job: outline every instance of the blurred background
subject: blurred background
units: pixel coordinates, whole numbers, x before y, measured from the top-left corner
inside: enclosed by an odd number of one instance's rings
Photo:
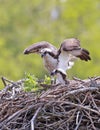
[[[23,55],[23,50],[27,47],[33,43],[44,40],[49,42],[58,47],[64,39],[73,37],[78,38],[81,42],[81,46],[88,49],[90,51],[92,60],[88,62],[81,61],[77,61],[72,69],[67,72],[69,77],[75,76],[83,79],[88,77],[100,75],[100,0],[82,0],[84,1],[79,0],[75,1],[75,0],[23,0],[0,0],[0,76],[4,76],[8,78],[8,79],[17,80],[24,78],[25,73],[29,73],[33,74],[39,78],[44,78],[44,75],[47,73],[43,66],[42,61],[39,55]],[[1,82],[0,87],[2,87]]]

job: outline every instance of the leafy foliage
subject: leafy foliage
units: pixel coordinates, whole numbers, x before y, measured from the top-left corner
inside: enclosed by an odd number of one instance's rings
[[[25,78],[24,87],[25,91],[34,91],[34,92],[38,91],[42,89],[41,86],[40,86],[38,81],[40,80],[35,76],[28,73],[29,74],[26,74]],[[51,78],[49,76],[45,75],[45,77],[43,81],[40,83],[50,85],[51,83]]]
[[[49,76],[45,75],[44,82],[42,83],[50,85],[51,83],[51,78]]]
[[[26,74],[25,82],[24,83],[25,91],[35,91],[39,90],[39,85],[37,81],[38,80],[35,76],[30,74]]]
[[[100,50],[99,52],[100,44],[99,45],[100,38],[99,34],[100,30],[100,2],[99,0],[93,1],[95,0],[82,0],[84,1],[76,0],[78,1],[72,0],[49,0],[51,1],[43,0],[30,0],[32,1],[24,0],[19,1],[15,0],[0,0],[0,56],[0,76],[4,76],[13,79],[17,80],[18,79],[23,78],[25,71],[29,73],[32,73],[37,76],[41,78],[45,75],[45,69],[44,71],[43,66],[41,63],[42,61],[39,56],[35,55],[24,56],[23,54],[23,50],[28,46],[33,43],[44,40],[51,42],[53,44],[58,47],[63,40],[70,37],[76,37],[81,40],[82,47],[87,48],[91,53],[92,61],[87,63],[78,61],[73,68],[73,69],[68,72],[70,77],[75,76],[77,76],[81,78],[86,78],[89,76],[99,75],[100,73]]]

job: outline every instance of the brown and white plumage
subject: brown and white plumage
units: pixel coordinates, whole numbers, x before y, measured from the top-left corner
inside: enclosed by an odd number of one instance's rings
[[[56,76],[56,84],[61,83],[61,84],[65,84],[68,83],[66,79],[66,71],[71,68],[74,64],[74,61],[79,58],[82,60],[86,61],[91,60],[89,53],[89,51],[85,49],[80,47],[80,41],[78,39],[74,38],[69,38],[71,39],[66,39],[62,42],[60,47],[58,51],[57,48],[48,42],[44,41],[38,42],[34,44],[33,44],[24,50],[24,54],[26,54],[35,53],[40,54],[43,59],[45,68],[48,70],[49,74],[54,76],[55,74]]]
[[[31,45],[27,48],[24,50],[24,54],[28,54],[35,53],[40,54],[43,59],[45,68],[46,68],[50,75],[51,75],[53,71],[57,69],[58,63],[58,54],[57,56],[58,52],[57,48],[48,42],[46,41],[40,41],[42,42],[38,42]],[[58,73],[56,76],[56,84],[63,83],[63,77],[65,77],[65,75],[63,74]],[[68,69],[70,69],[73,63],[73,62],[70,61],[68,65]]]
[[[74,38],[69,38],[71,39],[66,39],[62,42],[59,50],[58,51],[57,58],[58,56],[57,60],[58,58],[58,63],[57,68],[51,73],[54,75],[56,74],[57,75],[59,74],[61,78],[61,74],[63,78],[63,74],[64,76],[63,80],[62,78],[62,83],[65,84],[66,84],[66,80],[65,82],[66,76],[66,71],[74,65],[74,61],[79,58],[82,60],[86,61],[91,60],[90,56],[89,55],[89,51],[85,49],[80,47],[80,41],[78,39]]]
[[[65,39],[62,43],[60,48],[59,51],[64,51],[69,53],[73,56],[80,58],[81,60],[85,60],[86,61],[91,60],[90,56],[89,55],[89,51],[85,49],[80,47],[80,41],[78,39],[74,38],[69,38],[71,39]]]
[[[57,59],[55,57],[57,54],[57,48],[48,42],[46,41],[40,41],[42,42],[38,42],[34,44],[33,44],[24,50],[24,54],[26,54],[35,53],[40,54],[43,59],[45,68],[47,69],[50,74],[55,68],[56,70],[57,64]]]

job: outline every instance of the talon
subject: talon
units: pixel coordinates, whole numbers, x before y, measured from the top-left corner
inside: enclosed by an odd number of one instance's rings
[[[67,80],[65,80],[65,84],[68,85],[71,83]]]

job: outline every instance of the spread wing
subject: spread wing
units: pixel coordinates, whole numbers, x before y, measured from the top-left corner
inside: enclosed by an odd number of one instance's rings
[[[85,60],[86,61],[91,60],[90,56],[89,55],[89,51],[85,49],[80,47],[80,41],[79,40],[74,38],[69,38],[71,39],[67,39],[62,42],[59,52],[64,51],[69,52],[67,53],[71,54],[76,57],[80,58],[81,60]]]
[[[31,45],[24,50],[24,54],[37,53],[41,53],[41,50],[45,48],[46,48],[50,49],[55,55],[57,52],[57,48],[48,42],[46,41],[40,41],[42,42],[38,42]]]

